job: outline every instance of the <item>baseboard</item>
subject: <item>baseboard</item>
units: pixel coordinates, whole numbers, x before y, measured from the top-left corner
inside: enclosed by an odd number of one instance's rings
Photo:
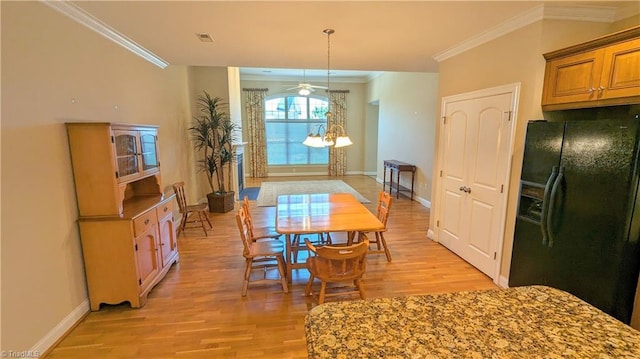
[[[268,177],[286,177],[305,176],[327,176],[329,172],[291,172],[289,173],[268,173]]]
[[[435,241],[435,235],[434,231],[430,228],[427,231],[427,237],[430,238],[430,239]]]
[[[87,298],[70,313],[41,339],[29,351],[44,354],[48,351],[72,329],[90,312],[89,298]]]
[[[371,176],[377,176],[377,172],[373,171],[375,172],[363,172],[364,175]]]
[[[509,287],[508,282],[508,278],[503,276],[499,276],[497,285],[501,287],[502,288],[507,288]]]
[[[418,196],[415,196],[414,199],[420,203],[425,207],[430,209],[431,208],[431,204],[430,201]]]

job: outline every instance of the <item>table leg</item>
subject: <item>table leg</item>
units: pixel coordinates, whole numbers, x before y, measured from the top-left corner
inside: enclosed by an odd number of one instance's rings
[[[286,233],[285,238],[285,247],[286,269],[286,274],[288,283],[292,284],[292,268],[291,247],[291,235]]]
[[[385,191],[386,179],[387,166],[384,166],[383,169],[383,192]]]
[[[400,170],[398,170],[397,173],[397,185],[396,198],[399,199],[400,187]]]

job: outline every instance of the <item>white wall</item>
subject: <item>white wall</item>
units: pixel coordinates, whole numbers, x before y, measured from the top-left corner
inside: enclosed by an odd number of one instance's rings
[[[434,161],[435,132],[438,115],[437,97],[439,76],[435,73],[385,73],[369,83],[368,91],[366,99],[368,103],[379,103],[379,109],[377,167],[377,177],[381,180],[383,176],[383,160],[390,160],[394,159],[416,165],[417,169],[414,185],[416,193],[420,198],[423,204],[430,205],[433,167]],[[411,178],[409,173],[404,173],[400,183],[409,187]]]

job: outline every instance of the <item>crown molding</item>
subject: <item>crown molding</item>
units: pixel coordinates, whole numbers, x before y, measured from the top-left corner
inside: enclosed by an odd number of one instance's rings
[[[84,10],[70,1],[64,0],[49,1],[47,0],[40,0],[41,2],[83,25],[101,35],[157,66],[163,69],[170,64],[164,60],[127,37]]]
[[[476,47],[543,19],[603,22],[611,23],[620,19],[614,7],[580,5],[572,6],[539,5],[484,32],[468,39],[452,47],[433,56],[438,63]],[[631,16],[634,14],[625,14]]]

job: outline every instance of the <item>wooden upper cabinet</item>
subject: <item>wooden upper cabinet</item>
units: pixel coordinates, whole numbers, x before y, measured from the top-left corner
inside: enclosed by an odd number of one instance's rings
[[[117,127],[113,130],[113,141],[117,170],[118,183],[126,182],[155,173],[159,172],[159,164],[157,154],[157,131],[153,130],[124,130]]]
[[[80,217],[101,216],[122,216],[124,209],[124,203],[138,197],[161,196],[157,138],[157,126],[102,123],[66,123]]]
[[[636,27],[568,48],[544,54],[547,60],[543,90],[542,103],[543,110],[556,110],[640,103],[640,27]]]

